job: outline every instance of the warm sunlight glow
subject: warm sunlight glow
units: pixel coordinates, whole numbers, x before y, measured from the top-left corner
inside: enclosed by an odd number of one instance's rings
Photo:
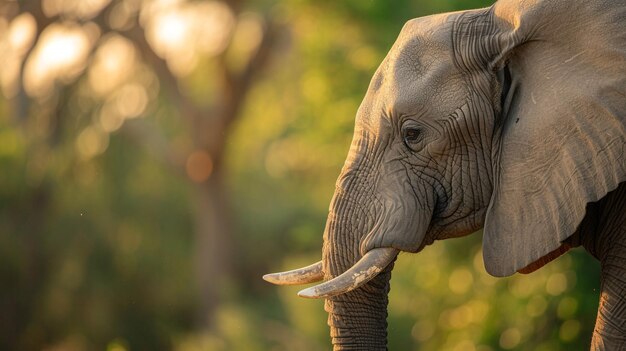
[[[36,27],[37,25],[32,15],[28,13],[24,13],[19,15],[9,24],[5,21],[0,37],[0,51],[4,53],[0,58],[0,83],[4,96],[9,97],[13,97],[17,93],[19,86],[19,79],[20,67],[25,55],[31,47],[35,38]]]
[[[98,115],[98,122],[103,131],[110,133],[120,128],[126,119],[139,117],[144,113],[148,105],[150,98],[145,87],[138,83],[128,83],[120,88],[111,96],[107,100],[103,105]]]
[[[55,80],[68,80],[74,77],[83,70],[84,66],[90,47],[90,41],[88,36],[81,26],[74,25],[52,24],[43,32],[26,64],[24,79],[24,86],[27,93],[31,96],[43,96],[49,93]]]
[[[134,45],[126,39],[118,35],[113,35],[103,40],[103,41],[97,49],[88,73],[88,78],[90,86],[99,96],[105,96],[126,81],[130,74],[135,68],[137,54]]]
[[[187,10],[194,13],[193,19],[195,28],[197,32],[196,43],[200,52],[210,56],[219,54],[225,49],[232,33],[235,22],[234,16],[228,7],[223,2],[206,1],[208,2],[196,3],[193,8]]]
[[[124,122],[124,117],[119,114],[113,103],[105,103],[100,111],[99,118],[100,125],[104,131],[110,133],[115,131],[121,127]]]
[[[23,13],[15,18],[11,23],[8,34],[8,39],[12,49],[18,54],[22,54],[32,46],[37,26],[35,20],[31,14],[27,13]]]
[[[190,73],[197,63],[198,55],[214,56],[224,51],[229,41],[234,24],[234,18],[228,7],[221,2],[208,1],[204,2],[185,3],[169,2],[157,2],[146,8],[143,14],[146,19],[146,37],[150,45],[158,55],[167,60],[169,66],[175,74],[182,76]]]
[[[171,48],[179,48],[186,43],[185,41],[190,39],[189,37],[191,29],[191,24],[185,16],[182,11],[174,11],[176,12],[160,14],[157,18],[157,24],[154,29],[154,35],[158,46],[160,46],[160,51],[164,52]]]
[[[98,128],[93,126],[89,126],[82,131],[79,135],[76,141],[76,148],[80,156],[84,159],[88,159],[102,153],[107,149],[109,141],[109,135],[103,131]]]
[[[83,50],[85,42],[84,38],[81,34],[75,33],[64,35],[59,35],[54,37],[50,37],[45,45],[41,47],[40,55],[45,59],[46,63],[54,67],[68,66],[75,63]]]
[[[134,118],[140,116],[145,110],[148,103],[148,96],[146,90],[142,85],[136,83],[132,83],[126,85],[119,89],[115,96],[115,103],[118,113],[125,118]]]

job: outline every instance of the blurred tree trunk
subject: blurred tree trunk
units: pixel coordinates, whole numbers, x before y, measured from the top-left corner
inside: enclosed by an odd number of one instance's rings
[[[230,289],[230,285],[236,280],[234,259],[237,255],[237,246],[233,239],[231,222],[232,217],[225,177],[227,172],[224,162],[226,145],[233,125],[239,117],[247,95],[256,77],[265,69],[275,41],[276,27],[266,19],[258,48],[249,57],[245,66],[239,71],[234,71],[230,68],[226,55],[227,50],[215,59],[218,66],[217,84],[219,88],[212,100],[217,102],[210,106],[202,106],[181,93],[177,79],[168,68],[166,62],[151,50],[140,27],[136,27],[125,35],[137,45],[159,78],[162,87],[170,100],[176,104],[183,120],[187,124],[193,143],[192,149],[188,155],[176,155],[176,151],[161,137],[147,139],[162,140],[154,153],[166,158],[165,162],[175,167],[192,185],[194,190],[192,202],[194,206],[195,243],[194,258],[196,281],[198,285],[199,307],[197,314],[198,326],[202,329],[211,329],[214,325],[213,316],[216,308]],[[212,169],[207,179],[195,180],[189,173],[189,155],[198,152],[208,156]],[[242,4],[237,1],[226,2],[237,19]]]
[[[195,216],[195,255],[196,279],[201,297],[197,317],[201,327],[209,329],[213,327],[213,315],[218,304],[224,297],[225,289],[228,289],[233,272],[233,260],[236,255],[233,251],[232,233],[230,224],[231,212],[228,203],[228,197],[220,170],[212,174],[211,178],[204,183],[196,185],[196,189],[194,193],[196,209]]]
[[[200,329],[210,329],[213,325],[213,316],[217,305],[229,289],[229,282],[235,281],[233,260],[236,255],[236,243],[232,241],[231,212],[228,202],[229,197],[225,183],[224,153],[229,134],[255,78],[266,66],[267,59],[272,48],[274,29],[266,20],[257,49],[251,53],[245,66],[235,71],[229,65],[226,50],[212,60],[217,63],[219,74],[206,79],[215,79],[217,84],[216,96],[208,97],[215,104],[207,107],[185,95],[179,88],[179,78],[171,72],[165,59],[157,55],[146,39],[146,33],[136,17],[133,25],[120,30],[111,28],[108,20],[114,7],[122,2],[113,0],[88,22],[96,23],[103,35],[109,32],[114,32],[130,40],[140,52],[143,60],[153,71],[158,78],[163,95],[178,111],[183,125],[187,127],[186,134],[192,142],[191,150],[180,150],[173,146],[162,131],[149,121],[126,123],[121,130],[129,135],[177,174],[181,175],[193,189],[191,200],[195,210],[193,215],[195,232],[194,261],[199,300],[198,321]],[[52,23],[61,22],[65,19],[59,15],[48,17],[43,13],[41,1],[18,2],[18,13],[30,12],[37,23],[35,38],[35,46],[42,32]],[[19,92],[13,102],[18,121],[27,127],[33,116],[28,115],[28,106],[37,105],[38,101],[27,96],[21,86]],[[212,168],[207,176],[196,180],[189,172],[190,155],[201,153],[207,156]],[[243,1],[237,0],[223,0],[238,21]],[[39,216],[45,216],[46,211],[40,207],[43,203],[33,203],[29,212]],[[70,88],[60,84],[56,92],[63,95]],[[53,116],[52,127],[56,128],[61,115]],[[58,135],[53,130],[48,140],[53,142]],[[19,74],[23,79],[24,65],[22,61]],[[73,84],[85,76],[85,72],[69,85]],[[29,248],[36,250],[36,243]],[[38,219],[32,223],[44,223]]]

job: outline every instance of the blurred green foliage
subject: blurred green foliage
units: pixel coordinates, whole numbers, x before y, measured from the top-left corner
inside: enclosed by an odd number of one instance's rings
[[[375,69],[408,19],[432,13],[488,6],[490,1],[394,1],[373,0],[276,2],[261,0],[248,2],[244,10],[266,14],[285,31],[266,68],[252,86],[232,132],[226,142],[226,174],[234,225],[231,233],[235,268],[229,283],[219,286],[221,299],[214,312],[215,327],[208,331],[197,328],[194,321],[199,299],[193,272],[194,236],[192,193],[196,190],[186,178],[167,170],[154,156],[121,131],[108,134],[106,152],[83,160],[74,147],[81,130],[91,123],[91,111],[73,99],[62,105],[62,121],[44,121],[31,113],[28,120],[16,120],[16,107],[10,98],[0,99],[0,282],[0,348],[71,350],[96,349],[119,350],[175,349],[180,350],[327,350],[329,341],[323,302],[296,298],[297,287],[272,287],[259,279],[263,273],[300,266],[319,259],[328,205],[351,139],[354,116]],[[532,274],[496,279],[485,274],[480,249],[480,233],[459,239],[436,243],[417,255],[402,254],[394,268],[389,310],[389,349],[394,350],[451,350],[455,351],[588,349],[598,301],[598,263],[578,249]],[[144,115],[180,143],[190,138],[177,124],[175,103],[160,94]],[[216,94],[201,78],[214,74],[211,60],[203,60],[179,81],[182,91],[200,104]],[[60,123],[54,135],[46,135],[41,123]],[[79,82],[75,89],[85,91]]]

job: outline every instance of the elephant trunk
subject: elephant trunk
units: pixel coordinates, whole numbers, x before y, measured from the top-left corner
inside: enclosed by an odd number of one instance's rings
[[[326,299],[325,310],[329,313],[328,322],[334,350],[386,350],[387,338],[387,307],[389,287],[391,272],[387,271],[381,274],[364,286],[354,291]]]
[[[310,298],[326,298],[325,309],[329,314],[328,323],[331,329],[331,337],[335,350],[385,350],[387,341],[387,307],[391,273],[396,257],[400,251],[416,252],[425,244],[433,241],[424,238],[432,215],[436,197],[430,187],[422,185],[419,199],[414,187],[404,175],[407,171],[392,162],[382,162],[380,158],[367,157],[373,147],[367,133],[357,129],[345,166],[337,182],[336,191],[332,200],[324,234],[324,243],[321,267],[318,263],[292,271],[265,275],[264,280],[281,285],[309,283],[324,279],[324,283],[299,291],[300,296]],[[414,198],[406,194],[416,194]]]
[[[325,309],[329,314],[328,318],[334,350],[386,350],[387,334],[387,310],[388,294],[390,287],[391,270],[395,259],[395,254],[391,263],[385,266],[378,275],[365,284],[356,289],[343,294],[327,297],[325,304]],[[324,236],[323,267],[326,281],[335,278],[351,268],[361,257],[360,244],[363,232],[372,224],[368,222],[367,217],[356,202],[349,199],[345,193],[337,192],[332,202]]]

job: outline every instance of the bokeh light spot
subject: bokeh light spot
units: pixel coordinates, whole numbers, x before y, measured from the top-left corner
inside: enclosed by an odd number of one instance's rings
[[[464,268],[459,268],[452,272],[449,279],[449,287],[452,292],[459,294],[463,294],[467,292],[473,282],[473,278],[472,273],[468,270]]]
[[[322,103],[328,100],[328,91],[329,91],[327,82],[322,74],[317,72],[313,72],[309,74],[304,76],[300,82],[301,88],[303,94],[309,101],[317,103]]]
[[[435,326],[433,322],[425,320],[427,321],[420,321],[414,324],[413,329],[412,327],[411,333],[412,337],[417,341],[422,342],[426,341],[434,335],[435,331]]]
[[[158,21],[159,25],[154,29],[155,33],[154,34],[162,46],[164,52],[169,47],[176,46],[188,39],[186,34],[190,31],[188,21],[180,12],[174,11],[175,12],[165,13],[158,17]]]
[[[118,113],[116,108],[110,103],[105,103],[100,112],[99,119],[100,125],[105,132],[111,132],[115,131],[121,127],[124,122],[124,118]]]
[[[54,36],[50,36],[44,46],[41,47],[40,55],[46,59],[46,63],[58,67],[67,66],[71,63],[75,62],[80,55],[86,43],[86,37],[81,33],[72,31],[62,35],[60,33]]]
[[[567,280],[566,276],[562,273],[553,273],[548,279],[546,283],[546,292],[551,295],[556,296],[561,294],[566,291],[567,287]]]
[[[486,317],[490,307],[485,301],[479,300],[474,300],[467,304],[471,310],[471,318],[473,322],[477,323],[481,323]]]
[[[575,320],[566,320],[561,326],[559,330],[559,338],[564,341],[567,342],[574,340],[578,335],[581,329],[581,325],[579,321]]]
[[[198,55],[214,56],[223,52],[229,43],[235,22],[232,12],[224,3],[215,1],[205,1],[193,3],[159,2],[154,3],[143,10],[142,16],[146,21],[146,38],[151,46],[158,55],[166,60],[170,69],[178,76],[183,76],[188,74],[196,67]]]
[[[98,128],[92,127],[94,126],[89,126],[82,131],[79,135],[76,141],[76,147],[79,154],[83,159],[88,159],[93,157],[104,152],[108,146],[109,138],[108,134]]]
[[[188,177],[195,182],[200,183],[208,179],[213,171],[213,163],[211,158],[209,154],[204,151],[199,150],[190,154],[187,160],[186,165],[186,169]]]
[[[61,24],[55,23],[50,25],[42,32],[41,36],[27,62],[25,67],[24,80],[24,88],[31,97],[41,97],[49,94],[56,80],[68,81],[72,79],[82,71],[91,45],[90,39],[82,27],[75,24]]]
[[[116,103],[117,110],[122,117],[131,118],[137,117],[143,113],[148,103],[148,96],[144,87],[139,84],[133,83],[124,86],[117,92],[115,101]]]
[[[89,70],[88,75],[89,83],[94,92],[101,96],[108,94],[123,83],[134,69],[136,61],[136,50],[133,44],[128,40],[118,35],[111,35],[103,40],[96,51],[94,58]]]
[[[521,335],[520,331],[516,328],[509,328],[502,333],[500,337],[499,344],[504,349],[512,349],[516,347],[520,343],[521,339]]]
[[[16,54],[21,54],[30,48],[34,41],[37,25],[33,16],[29,13],[23,13],[16,17],[11,23],[8,35],[9,43]]]
[[[466,327],[472,320],[472,311],[470,307],[466,305],[464,305],[450,311],[448,323],[452,328],[461,329]]]

